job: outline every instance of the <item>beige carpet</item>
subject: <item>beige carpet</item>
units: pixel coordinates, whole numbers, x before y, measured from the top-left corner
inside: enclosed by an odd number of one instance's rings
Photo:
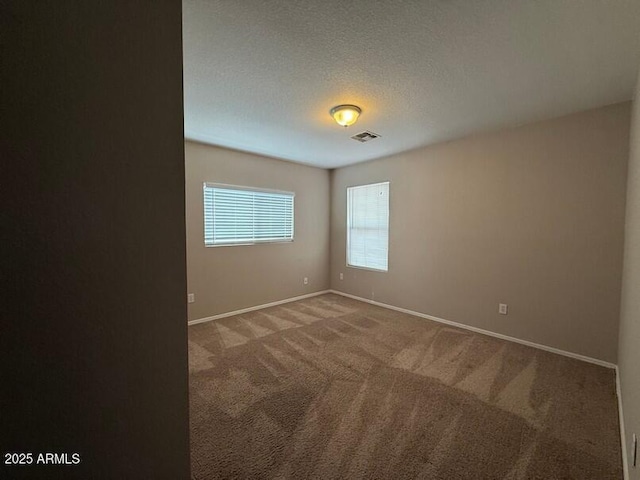
[[[302,479],[486,479],[509,480],[534,479],[622,479],[620,444],[614,374],[612,370],[329,294],[199,325],[189,327],[192,478],[197,480],[245,478]]]

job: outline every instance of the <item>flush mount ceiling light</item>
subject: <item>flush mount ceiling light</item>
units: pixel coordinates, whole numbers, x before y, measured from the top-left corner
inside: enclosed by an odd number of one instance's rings
[[[347,127],[354,124],[357,120],[361,112],[360,108],[354,105],[339,105],[334,107],[330,110],[330,114],[338,124],[342,126]]]

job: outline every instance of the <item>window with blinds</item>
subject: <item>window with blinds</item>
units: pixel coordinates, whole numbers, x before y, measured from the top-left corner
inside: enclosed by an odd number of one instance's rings
[[[294,193],[235,186],[204,183],[204,240],[206,246],[235,245],[293,241],[294,231]]]
[[[389,181],[375,184],[347,187],[347,264],[351,266],[383,271],[388,271],[389,206]]]

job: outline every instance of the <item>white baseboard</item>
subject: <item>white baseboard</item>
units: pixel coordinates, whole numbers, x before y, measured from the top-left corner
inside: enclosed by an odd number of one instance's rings
[[[330,292],[336,294],[371,304],[434,321],[489,336],[521,344],[565,356],[612,369],[616,368],[615,364],[579,354],[562,350],[560,349],[513,337],[471,326],[448,320],[419,312],[382,303],[335,290],[330,290]]]
[[[254,306],[242,309],[224,313],[202,318],[188,321],[188,325],[190,326],[215,320],[249,312],[269,307],[271,307],[296,301],[328,293],[330,293],[330,289],[316,292],[273,302]]]
[[[622,398],[620,378],[619,369],[616,365],[615,371],[616,377],[616,391],[618,404],[619,420],[620,428],[621,446],[622,454],[623,472],[624,480],[629,480],[629,471],[627,451],[626,442],[627,442],[626,438]]]

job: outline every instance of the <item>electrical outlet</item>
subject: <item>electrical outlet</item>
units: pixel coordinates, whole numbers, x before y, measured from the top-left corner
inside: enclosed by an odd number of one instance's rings
[[[344,278],[344,276],[342,272],[340,272],[339,276],[340,280],[343,280]]]
[[[506,304],[499,304],[499,314],[506,315],[508,314],[508,305]]]
[[[303,282],[304,285],[307,285],[308,283],[308,277],[304,277]]]
[[[632,437],[632,446],[631,450],[632,454],[632,467],[635,468],[637,467],[637,453],[638,455],[637,448],[637,437],[635,433],[634,433]]]
[[[188,303],[195,303],[195,294],[191,293],[189,294],[188,295]]]

